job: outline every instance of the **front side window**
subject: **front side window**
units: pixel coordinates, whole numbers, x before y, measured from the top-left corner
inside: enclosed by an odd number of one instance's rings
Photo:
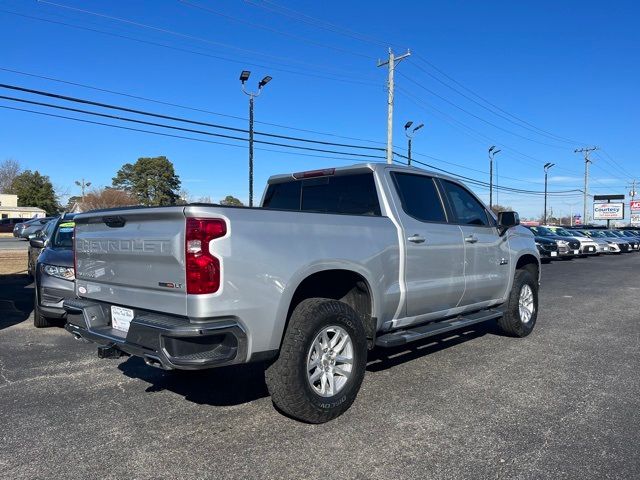
[[[443,179],[442,183],[449,199],[453,210],[460,224],[469,225],[486,226],[490,225],[486,209],[471,193],[461,186],[455,183]]]
[[[434,181],[431,177],[420,175],[395,172],[392,175],[397,191],[401,201],[403,210],[412,217],[423,222],[447,222],[445,211]]]

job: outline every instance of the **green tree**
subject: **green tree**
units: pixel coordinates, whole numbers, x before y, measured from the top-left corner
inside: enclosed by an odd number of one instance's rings
[[[228,195],[218,203],[222,204],[220,205],[231,206],[244,206],[244,204],[237,198],[231,195]]]
[[[164,156],[157,157],[146,157],[140,158],[133,164],[128,163],[123,165],[112,180],[114,188],[121,189],[134,196],[140,204],[150,206],[175,205],[179,198],[180,180],[174,169],[172,162]]]
[[[60,209],[53,186],[48,176],[43,176],[37,171],[27,170],[13,178],[11,189],[12,193],[18,195],[18,206],[38,207],[46,211],[48,215],[55,215]]]

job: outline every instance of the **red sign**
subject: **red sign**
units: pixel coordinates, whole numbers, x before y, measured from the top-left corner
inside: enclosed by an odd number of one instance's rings
[[[640,211],[640,201],[631,201],[630,204],[630,210],[633,212]]]

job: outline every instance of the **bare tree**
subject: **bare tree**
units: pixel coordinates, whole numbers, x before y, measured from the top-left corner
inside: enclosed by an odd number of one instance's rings
[[[0,165],[0,193],[13,193],[12,188],[13,181],[22,171],[22,169],[19,162],[13,159],[5,159]]]
[[[100,189],[95,189],[86,194],[83,202],[80,203],[83,211],[98,209],[136,205],[139,203],[134,196],[124,191],[112,188],[104,188]]]

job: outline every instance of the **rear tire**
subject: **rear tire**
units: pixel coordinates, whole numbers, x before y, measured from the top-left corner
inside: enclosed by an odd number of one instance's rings
[[[507,302],[507,307],[504,316],[498,320],[498,324],[504,333],[511,336],[520,337],[525,337],[531,333],[536,323],[538,310],[538,284],[529,271],[522,269],[516,270],[512,289]]]
[[[364,377],[367,355],[367,341],[365,329],[358,314],[349,306],[339,301],[320,298],[310,298],[302,301],[293,311],[283,339],[278,359],[267,369],[265,375],[267,386],[276,407],[289,416],[308,423],[323,423],[338,417],[350,407],[357,395]]]
[[[44,316],[40,313],[39,303],[37,291],[37,286],[33,289],[35,290],[33,315],[34,319],[34,326],[37,328],[44,328],[53,326],[53,321],[50,319]]]

